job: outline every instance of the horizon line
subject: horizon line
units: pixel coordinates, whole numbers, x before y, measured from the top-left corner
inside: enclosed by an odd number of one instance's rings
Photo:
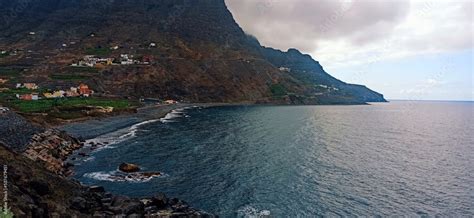
[[[474,102],[474,99],[470,100],[454,100],[438,99],[387,99],[387,101],[430,101],[447,102]]]

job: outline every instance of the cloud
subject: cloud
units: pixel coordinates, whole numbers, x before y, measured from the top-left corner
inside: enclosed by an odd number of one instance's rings
[[[328,68],[344,67],[349,65],[368,64],[384,60],[400,58],[423,54],[429,54],[467,49],[472,49],[473,45],[472,39],[473,22],[471,1],[424,1],[416,0],[384,1],[362,0],[343,0],[339,1],[327,0],[226,0],[227,4],[237,21],[245,31],[257,37],[263,45],[278,48],[284,50],[294,47],[310,54]]]
[[[413,88],[405,89],[400,90],[400,94],[405,94],[409,95],[413,99],[422,99],[424,95],[431,94],[434,90],[443,85],[447,83],[446,82],[436,79],[431,78],[424,81],[422,81],[414,87]]]

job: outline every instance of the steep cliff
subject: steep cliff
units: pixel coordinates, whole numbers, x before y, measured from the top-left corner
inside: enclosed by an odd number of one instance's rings
[[[245,34],[232,17],[223,0],[156,0],[150,1],[112,0],[78,1],[56,0],[7,1],[0,0],[0,12],[5,15],[0,25],[0,50],[16,51],[16,55],[0,58],[0,65],[26,66],[27,71],[23,76],[35,81],[46,87],[66,87],[73,83],[69,80],[51,79],[51,74],[82,74],[80,80],[91,84],[94,89],[106,94],[137,98],[142,97],[171,98],[192,101],[235,102],[248,101],[312,104],[330,104],[363,103],[369,101],[384,101],[383,96],[364,87],[346,84],[332,77],[324,71],[318,62],[296,50],[284,52],[262,47],[257,40]],[[87,75],[67,66],[81,58],[84,54],[93,54],[103,57],[118,57],[122,54],[130,54],[137,58],[151,57],[151,65],[107,66],[99,69],[97,74]],[[290,72],[282,71],[280,67],[292,68]]]

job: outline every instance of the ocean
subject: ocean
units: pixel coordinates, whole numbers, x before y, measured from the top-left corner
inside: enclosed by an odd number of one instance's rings
[[[94,151],[90,157],[76,161],[75,178],[86,184],[101,185],[113,193],[139,197],[150,196],[159,192],[187,201],[190,205],[224,217],[258,217],[268,215],[275,217],[313,216],[320,215],[328,216],[397,215],[415,216],[426,215],[474,216],[474,102],[446,102],[394,101],[389,103],[353,106],[235,106],[204,108],[189,108],[175,110],[162,119],[151,120],[88,140],[109,143]],[[146,171],[160,171],[164,176],[141,181],[116,181],[112,176],[121,162],[137,163]]]

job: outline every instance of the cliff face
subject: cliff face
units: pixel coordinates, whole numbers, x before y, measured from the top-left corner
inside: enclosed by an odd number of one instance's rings
[[[295,79],[299,80],[300,84],[304,84],[306,89],[307,95],[318,93],[317,99],[319,103],[326,104],[347,104],[365,102],[384,102],[385,100],[382,94],[377,93],[362,85],[348,84],[337,79],[328,74],[317,61],[313,60],[311,56],[303,54],[295,49],[290,49],[286,52],[284,52],[270,48],[263,47],[261,50],[262,55],[271,63],[276,66],[287,68],[288,73]]]
[[[7,167],[7,185],[2,178],[2,188],[5,184],[8,188],[7,192],[8,206],[16,217],[125,217],[129,216],[136,217],[213,217],[215,216],[191,207],[185,202],[176,198],[171,199],[167,198],[164,194],[160,193],[152,197],[140,199],[114,195],[105,191],[103,187],[94,186],[90,187],[85,187],[78,183],[52,173],[44,168],[41,164],[13,151],[7,146],[0,143],[0,164]],[[3,190],[0,194],[1,199],[5,198]]]
[[[310,57],[295,50],[282,52],[268,48],[261,47],[258,41],[246,35],[234,20],[223,0],[156,0],[150,1],[112,0],[78,1],[58,0],[47,0],[15,1],[0,0],[0,12],[7,15],[0,24],[0,49],[7,50],[20,49],[16,56],[0,59],[0,64],[7,65],[11,64],[28,66],[28,77],[37,81],[43,86],[50,87],[68,85],[68,81],[52,81],[47,75],[53,72],[77,73],[66,66],[89,53],[110,57],[117,57],[121,54],[130,54],[136,57],[150,56],[153,60],[149,66],[116,66],[101,68],[98,75],[86,76],[83,80],[92,85],[95,90],[114,95],[138,97],[172,98],[193,101],[214,101],[227,102],[250,101],[294,103],[363,103],[367,101],[384,101],[382,96],[364,87],[348,85],[328,75],[317,62]],[[288,73],[277,68],[286,67],[293,69]],[[328,88],[323,86],[337,88],[338,92]],[[119,46],[118,50],[109,50],[115,46]],[[151,42],[156,46],[150,47]]]

